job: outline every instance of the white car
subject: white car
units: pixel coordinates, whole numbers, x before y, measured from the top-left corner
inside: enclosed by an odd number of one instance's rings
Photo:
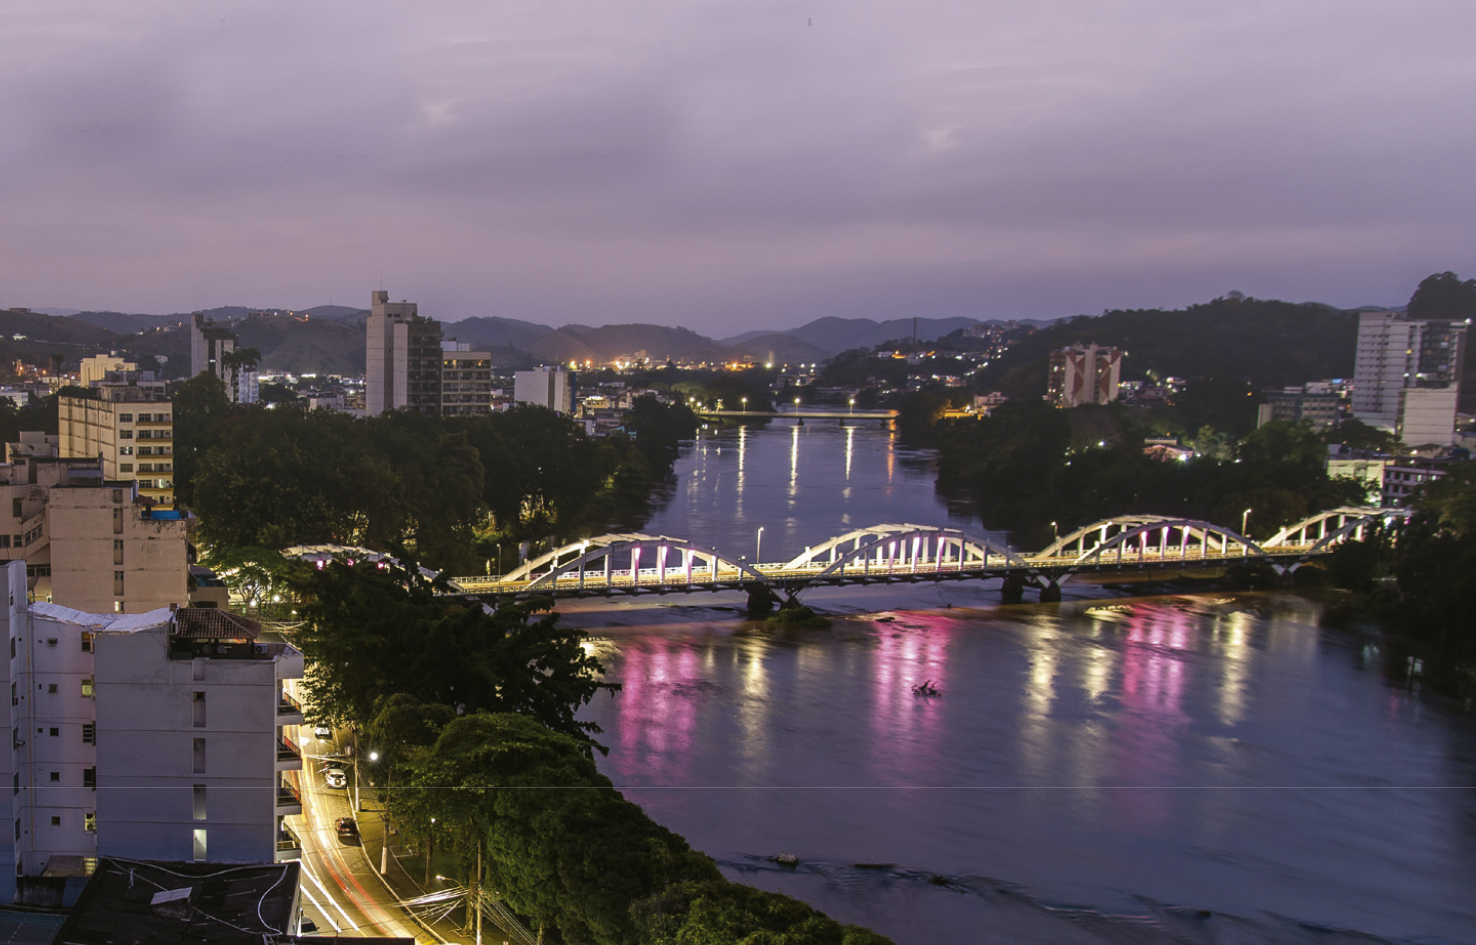
[[[314,728],[314,737],[321,740],[331,740],[333,737],[333,731],[331,727],[320,725]]]
[[[328,788],[345,788],[347,784],[347,778],[345,773],[342,769],[334,768],[328,768],[325,773],[325,782]]]

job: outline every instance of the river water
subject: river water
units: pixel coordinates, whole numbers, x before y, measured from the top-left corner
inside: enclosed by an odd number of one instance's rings
[[[783,630],[741,619],[738,596],[667,597],[566,606],[567,622],[588,628],[622,692],[583,713],[604,727],[602,770],[655,818],[713,856],[734,879],[801,897],[839,919],[868,925],[906,945],[982,942],[1476,942],[1476,724],[1459,706],[1421,690],[1368,639],[1319,627],[1317,604],[1293,594],[1209,594],[1124,599],[1069,585],[1063,604],[999,607],[996,586],[959,584],[813,592],[804,600],[838,617],[830,630]],[[753,559],[761,525],[763,561],[780,560],[837,533],[880,522],[950,523],[949,509],[934,494],[930,455],[903,450],[881,426],[838,427],[833,422],[705,431],[677,464],[675,490],[643,531],[693,539]],[[910,686],[931,679],[942,697],[915,698]],[[778,867],[766,858],[782,851],[800,857],[798,868]]]

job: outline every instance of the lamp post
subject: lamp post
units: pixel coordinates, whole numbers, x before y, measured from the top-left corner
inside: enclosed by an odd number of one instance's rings
[[[746,396],[741,398],[742,411],[746,413],[746,406],[748,398]]]
[[[1056,521],[1052,521],[1051,526],[1053,530],[1053,544],[1060,539],[1059,538],[1058,525]],[[1059,553],[1059,548],[1056,552]]]
[[[1243,512],[1242,519],[1241,536],[1246,538],[1246,533],[1248,517],[1254,509],[1248,508]],[[1243,556],[1248,556],[1248,545],[1242,544]]]
[[[764,526],[760,526],[757,531],[756,538],[756,545],[755,564],[761,561],[761,542]]]

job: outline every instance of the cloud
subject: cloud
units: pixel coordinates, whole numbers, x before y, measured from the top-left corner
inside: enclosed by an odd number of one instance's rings
[[[1042,2],[1029,5],[749,0],[397,4],[346,2],[10,2],[0,20],[0,303],[170,311],[230,303],[292,305],[362,300],[383,271],[388,289],[448,318],[493,313],[563,323],[645,319],[731,334],[735,323],[780,327],[819,315],[1053,315],[1117,305],[1177,305],[1230,290],[1352,304],[1401,301],[1426,272],[1471,269],[1473,193],[1467,182],[1475,65],[1462,44],[1476,24],[1476,9],[1462,2]]]

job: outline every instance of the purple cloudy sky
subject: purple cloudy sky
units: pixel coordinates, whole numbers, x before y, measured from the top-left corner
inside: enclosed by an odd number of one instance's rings
[[[166,312],[224,305],[364,304],[378,283],[443,320],[493,314],[555,324],[645,321],[684,325],[719,336],[828,316],[1048,317],[1120,306],[1177,306],[1239,289],[1252,295],[1353,305],[1403,302],[1423,275],[1447,269],[1476,276],[1476,4],[1468,0],[887,0],[454,0],[382,3],[359,0],[7,0],[0,9],[0,304]]]

